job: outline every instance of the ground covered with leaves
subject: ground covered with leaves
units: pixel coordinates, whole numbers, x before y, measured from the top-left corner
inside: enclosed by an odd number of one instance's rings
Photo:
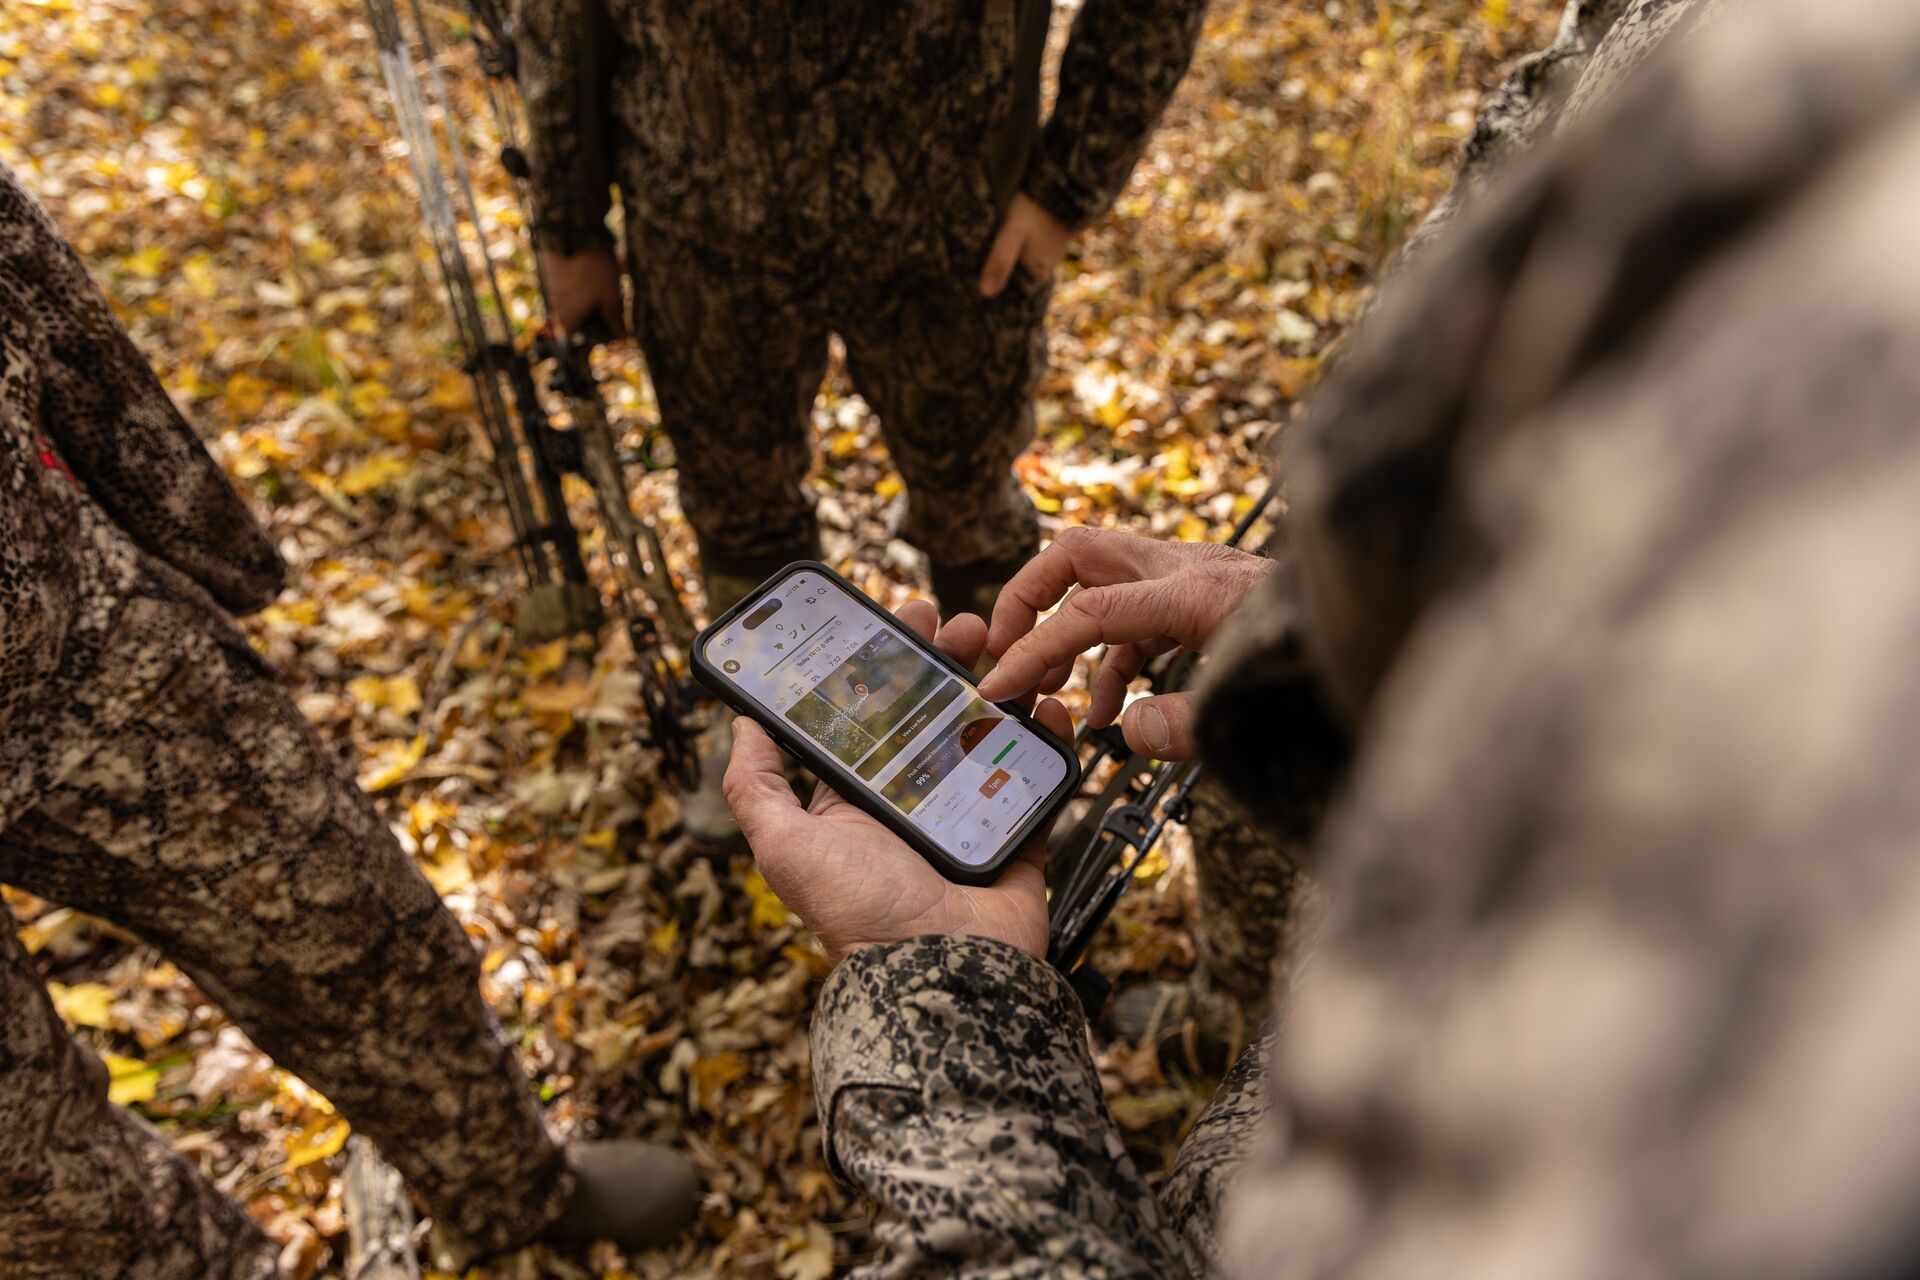
[[[653,1136],[689,1148],[709,1187],[698,1231],[679,1248],[644,1257],[534,1249],[476,1275],[819,1277],[872,1251],[864,1210],[825,1173],[807,1073],[806,1018],[826,961],[744,857],[706,857],[678,835],[679,802],[636,729],[641,710],[624,637],[516,645],[511,536],[478,430],[358,0],[19,0],[0,9],[0,153],[47,205],[294,565],[294,585],[247,628],[306,712],[347,756],[482,953],[485,988],[565,1132]],[[1481,92],[1511,58],[1543,44],[1557,7],[1544,0],[1218,0],[1193,72],[1113,215],[1082,236],[1060,278],[1036,444],[1019,471],[1050,526],[1111,522],[1188,540],[1220,537],[1263,487],[1263,456],[1360,307],[1392,247],[1446,183]],[[106,924],[9,890],[6,898],[65,1018],[110,1061],[114,1096],[159,1123],[281,1243],[289,1277],[338,1274],[345,1239],[340,1171],[349,1125],[315,1092],[272,1066],[162,957]],[[924,560],[895,536],[903,495],[874,420],[837,370],[815,410],[821,460],[814,474],[831,559],[890,603],[924,587]],[[1184,924],[1191,889],[1174,839],[1123,906],[1098,959],[1110,973],[1176,975],[1192,961]],[[1150,1054],[1101,1045],[1110,1092],[1147,1168],[1160,1170],[1209,1085],[1165,1076]],[[501,177],[482,164],[476,177],[519,320],[530,319],[520,218]],[[666,475],[635,474],[634,506],[660,525],[680,571],[693,553]],[[602,368],[616,415],[636,433],[653,410],[640,363],[618,352]],[[461,101],[479,105],[474,60],[456,45],[444,59]]]

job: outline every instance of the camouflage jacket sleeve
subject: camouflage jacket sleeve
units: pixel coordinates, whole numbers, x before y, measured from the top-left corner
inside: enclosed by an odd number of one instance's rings
[[[518,0],[515,10],[515,50],[530,127],[529,158],[532,169],[533,236],[537,247],[567,254],[613,247],[606,221],[610,208],[610,132],[613,29],[606,0]]]
[[[1022,185],[1031,198],[1072,227],[1083,225],[1104,212],[1122,188],[1191,59],[1203,22],[1206,0],[1088,0],[1076,19],[1060,66],[1058,98]]]
[[[882,1266],[887,1277],[1031,1276],[1178,1277],[1188,1274],[1179,1248],[1145,1180],[1127,1156],[1091,1060],[1081,1006],[1063,979],[1047,964],[1003,943],[971,937],[927,937],[856,951],[828,978],[812,1027],[813,1070],[830,1167],[878,1203],[876,1231],[891,1256]]]
[[[284,584],[284,565],[273,545],[176,406],[50,218],[9,172],[0,168],[0,223],[9,232],[0,242],[0,267],[21,284],[47,337],[48,362],[42,370],[41,426],[95,503],[145,551],[193,578],[227,608],[242,613],[267,604]]]

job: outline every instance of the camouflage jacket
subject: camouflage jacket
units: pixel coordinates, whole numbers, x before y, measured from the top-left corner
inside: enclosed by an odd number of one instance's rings
[[[609,179],[619,187],[628,218],[734,256],[778,265],[845,257],[845,265],[956,250],[983,257],[1007,200],[1019,188],[1072,226],[1102,213],[1121,188],[1191,58],[1206,0],[1086,0],[1060,65],[1059,100],[1042,130],[1038,94],[1051,0],[839,0],[816,4],[660,3],[655,0],[517,0],[515,40],[532,128],[536,239],[566,252],[608,244]]]
[[[123,642],[138,629],[139,599],[194,590],[191,578],[233,610],[260,606],[279,589],[283,568],[277,553],[178,411],[42,208],[4,166],[0,166],[0,505],[0,830],[10,823],[63,768],[64,751],[111,729],[175,660],[167,653],[138,653]]]
[[[830,976],[813,1029],[815,1081],[834,1167],[876,1198],[887,1256],[871,1274],[1340,1277],[1818,1277],[1910,1274],[1920,1262],[1910,1212],[1920,1195],[1920,1133],[1905,1102],[1920,1059],[1909,1004],[1920,961],[1920,714],[1920,258],[1920,10],[1868,0],[1744,0],[1524,162],[1389,294],[1311,414],[1290,457],[1295,564],[1252,601],[1212,656],[1200,719],[1208,762],[1251,806],[1282,786],[1273,760],[1302,633],[1317,673],[1363,725],[1355,766],[1314,851],[1324,905],[1273,1037],[1214,1098],[1155,1201],[1104,1108],[1081,1014],[1044,964],[992,941],[937,937],[855,952]]]

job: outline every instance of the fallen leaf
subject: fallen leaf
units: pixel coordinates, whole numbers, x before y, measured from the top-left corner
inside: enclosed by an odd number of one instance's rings
[[[338,1153],[344,1146],[352,1130],[348,1121],[337,1115],[318,1115],[298,1132],[287,1135],[285,1142],[287,1156],[284,1169],[289,1172],[326,1159]]]
[[[366,790],[377,793],[400,783],[416,768],[424,757],[428,742],[427,734],[419,734],[409,741],[392,740],[381,744],[376,748],[373,767],[360,775],[360,783]]]
[[[108,1100],[117,1105],[148,1101],[155,1097],[162,1074],[161,1069],[136,1059],[109,1053],[103,1056],[109,1072]]]
[[[56,982],[48,982],[47,987],[56,1011],[71,1026],[104,1029],[110,1027],[110,1011],[114,997],[113,991],[105,985],[95,982],[85,982],[69,986]]]

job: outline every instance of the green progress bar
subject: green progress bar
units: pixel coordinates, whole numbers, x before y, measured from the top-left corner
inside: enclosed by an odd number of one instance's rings
[[[998,765],[1005,757],[1017,744],[1017,740],[1011,740],[993,760],[993,764]]]

